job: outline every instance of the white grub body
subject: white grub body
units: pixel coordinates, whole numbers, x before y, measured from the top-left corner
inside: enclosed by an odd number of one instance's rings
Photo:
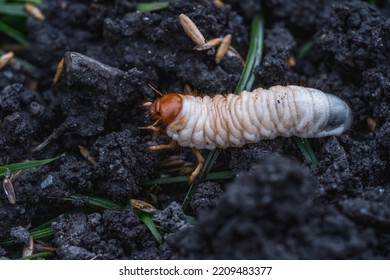
[[[352,114],[347,104],[336,96],[315,89],[296,86],[275,86],[268,89],[258,88],[251,92],[244,91],[237,95],[233,94],[200,97],[181,95],[183,101],[181,111],[171,123],[166,127],[166,133],[182,147],[194,147],[198,149],[209,149],[233,147],[240,147],[249,143],[256,143],[263,139],[271,139],[278,136],[289,137],[294,135],[304,138],[322,137],[333,135],[339,135],[348,129],[352,120]]]

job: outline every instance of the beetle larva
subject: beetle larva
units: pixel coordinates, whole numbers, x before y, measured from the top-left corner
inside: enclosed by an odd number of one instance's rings
[[[238,96],[234,94],[199,97],[185,95],[174,93],[164,95],[153,103],[148,103],[150,115],[157,123],[161,122],[166,128],[166,134],[181,146],[186,147],[193,147],[197,149],[209,149],[233,147],[239,147],[249,143],[256,143],[263,139],[271,139],[278,136],[289,137],[294,135],[304,138],[322,137],[342,134],[350,127],[352,120],[352,113],[348,105],[341,99],[331,94],[327,94],[317,89],[294,86],[275,86],[268,89],[258,88],[251,92],[242,91]]]

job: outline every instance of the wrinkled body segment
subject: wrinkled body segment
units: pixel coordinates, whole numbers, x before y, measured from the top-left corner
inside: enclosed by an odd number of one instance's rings
[[[346,103],[336,96],[315,89],[296,86],[275,86],[267,90],[259,88],[251,92],[242,91],[239,95],[229,94],[225,96],[219,95],[212,97],[200,97],[181,95],[182,102],[180,111],[174,119],[166,124],[166,134],[181,146],[186,147],[194,147],[198,149],[209,149],[233,147],[239,147],[249,143],[256,143],[263,139],[271,139],[278,136],[289,137],[294,135],[304,138],[324,137],[334,135],[339,135],[344,132],[350,127],[352,120],[352,112]]]

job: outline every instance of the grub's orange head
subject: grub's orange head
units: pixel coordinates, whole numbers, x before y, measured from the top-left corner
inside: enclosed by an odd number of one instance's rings
[[[162,120],[163,124],[167,125],[173,121],[180,112],[182,108],[182,98],[180,94],[174,93],[170,93],[165,95],[164,95],[151,104],[149,108],[149,114],[153,120]]]

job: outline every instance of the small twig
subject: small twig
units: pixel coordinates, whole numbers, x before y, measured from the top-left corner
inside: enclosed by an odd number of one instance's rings
[[[70,129],[70,128],[67,122],[65,122],[60,125],[60,126],[53,130],[53,131],[44,141],[30,151],[33,153],[41,151],[43,149],[53,141],[57,139]]]

